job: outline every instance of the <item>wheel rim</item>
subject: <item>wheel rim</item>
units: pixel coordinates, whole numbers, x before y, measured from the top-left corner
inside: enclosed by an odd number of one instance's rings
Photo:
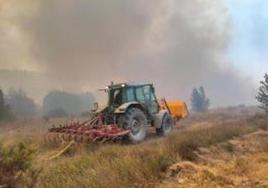
[[[140,131],[142,127],[142,125],[140,121],[136,119],[133,119],[131,123],[131,133],[134,135],[138,134]]]

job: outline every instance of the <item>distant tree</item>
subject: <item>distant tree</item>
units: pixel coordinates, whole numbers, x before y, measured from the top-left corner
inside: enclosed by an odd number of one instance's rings
[[[46,117],[51,118],[63,117],[67,117],[69,115],[61,108],[57,108],[50,110],[46,115]]]
[[[3,109],[5,104],[4,101],[4,95],[2,90],[0,88],[0,109]]]
[[[199,112],[203,112],[208,110],[210,104],[210,100],[206,97],[206,94],[204,88],[201,86],[199,89],[199,90],[195,88],[193,90],[191,98],[192,108],[193,111]]]
[[[257,96],[256,97],[257,100],[260,104],[260,108],[264,110],[265,110],[266,113],[268,113],[268,74],[265,74],[264,79],[265,80],[260,82],[261,86],[259,87],[259,91]]]
[[[45,116],[48,116],[54,114],[53,117],[57,114],[61,114],[60,112],[61,110],[63,116],[65,114],[70,115],[79,115],[85,111],[89,111],[93,104],[95,99],[94,99],[93,95],[89,93],[81,94],[76,94],[60,91],[52,91],[46,96],[45,97],[43,101],[43,111]]]
[[[14,116],[11,111],[8,105],[5,104],[3,91],[0,88],[0,121],[3,121],[10,120],[14,119]]]
[[[21,89],[19,90],[10,89],[8,94],[7,97],[7,102],[9,105],[12,111],[16,116],[21,117],[32,117],[36,115],[37,109],[36,105],[33,99],[29,98],[26,93],[22,90]]]

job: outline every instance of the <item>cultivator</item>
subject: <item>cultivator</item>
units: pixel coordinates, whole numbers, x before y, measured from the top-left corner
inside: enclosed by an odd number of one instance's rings
[[[72,141],[72,140],[79,143],[91,143],[98,142],[102,143],[109,142],[116,142],[122,140],[128,133],[129,135],[130,130],[124,129],[117,126],[119,125],[114,124],[108,125],[104,125],[102,119],[102,115],[101,113],[94,116],[94,117],[89,120],[82,122],[78,121],[63,125],[59,125],[58,127],[53,126],[53,127],[49,129],[48,137],[47,135],[48,140],[55,142],[60,141]]]

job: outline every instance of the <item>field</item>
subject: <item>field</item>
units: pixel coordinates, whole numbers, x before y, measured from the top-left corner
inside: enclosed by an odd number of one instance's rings
[[[157,187],[165,188],[190,187],[268,187],[268,117],[264,114],[259,114],[255,108],[240,107],[236,108],[220,109],[200,114],[193,114],[187,119],[181,122],[171,136],[163,138],[157,137],[150,133],[148,139],[142,143],[135,145],[122,144],[88,145],[72,144],[67,150],[63,149],[70,143],[50,143],[45,138],[47,129],[50,125],[69,120],[61,119],[46,121],[41,119],[23,120],[0,125],[0,187],[6,185],[10,187],[74,187],[111,188],[142,187],[146,188]]]

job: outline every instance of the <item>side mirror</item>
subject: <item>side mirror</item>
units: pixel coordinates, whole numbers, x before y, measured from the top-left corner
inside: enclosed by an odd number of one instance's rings
[[[93,107],[92,111],[95,112],[98,110],[99,106],[97,102],[96,101],[93,105]]]

